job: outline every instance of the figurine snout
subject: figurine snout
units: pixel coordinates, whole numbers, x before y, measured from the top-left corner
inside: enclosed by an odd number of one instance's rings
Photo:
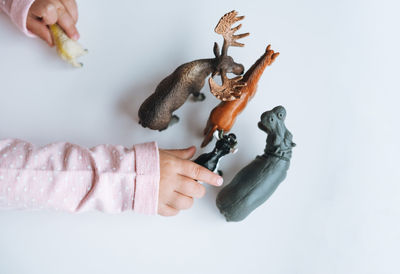
[[[260,122],[258,124],[259,129],[269,134],[271,133],[271,128],[270,130],[271,123],[273,123],[276,118],[276,116],[273,111],[272,109],[271,111],[267,111],[262,114],[260,118]]]
[[[260,118],[261,122],[264,123],[265,123],[266,120],[267,122],[268,117],[271,116],[272,112],[271,114],[271,111],[267,111],[263,113],[262,114]]]
[[[264,114],[263,112],[260,118],[261,121],[265,120],[265,118],[268,112],[264,112]]]
[[[236,75],[240,75],[244,73],[244,66],[241,64],[239,64],[234,67],[232,72]]]

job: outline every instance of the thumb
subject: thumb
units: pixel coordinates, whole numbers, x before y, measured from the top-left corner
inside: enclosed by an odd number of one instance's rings
[[[191,159],[194,155],[196,151],[196,147],[192,146],[191,147],[183,149],[165,150],[164,151],[176,157],[187,160]]]

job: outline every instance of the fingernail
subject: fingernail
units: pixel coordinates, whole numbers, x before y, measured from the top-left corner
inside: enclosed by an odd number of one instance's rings
[[[72,38],[75,40],[78,40],[80,37],[81,36],[77,33],[75,33]]]
[[[220,186],[223,184],[223,179],[221,176],[217,181],[217,185]]]

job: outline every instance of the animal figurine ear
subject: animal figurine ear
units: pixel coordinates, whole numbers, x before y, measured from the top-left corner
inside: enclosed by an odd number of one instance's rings
[[[220,56],[220,50],[219,46],[217,42],[215,42],[214,45],[213,51],[216,58],[219,58]]]

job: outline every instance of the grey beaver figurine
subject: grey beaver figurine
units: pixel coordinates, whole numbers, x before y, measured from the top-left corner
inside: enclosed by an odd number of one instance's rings
[[[183,105],[191,94],[194,96],[195,101],[204,101],[205,95],[200,92],[204,85],[208,75],[221,75],[223,85],[216,92],[212,91],[213,95],[223,101],[235,100],[240,98],[240,90],[245,84],[240,82],[242,76],[235,77],[231,79],[227,78],[226,74],[231,73],[238,75],[244,74],[244,66],[235,62],[232,57],[228,56],[228,47],[233,46],[244,47],[244,44],[235,41],[249,35],[248,33],[234,35],[239,28],[240,30],[241,24],[231,29],[231,25],[243,19],[245,16],[238,16],[235,10],[224,15],[220,20],[215,29],[215,32],[223,36],[224,41],[221,53],[217,43],[214,44],[214,52],[215,58],[203,59],[193,61],[179,66],[175,71],[160,82],[154,93],[143,102],[138,112],[139,118],[139,123],[144,127],[160,131],[164,130],[180,120],[173,112]]]
[[[216,204],[220,211],[225,217],[227,221],[232,221],[237,222],[243,220],[254,210],[266,201],[274,192],[281,182],[285,179],[289,166],[292,153],[292,149],[295,145],[292,141],[292,135],[287,129],[284,123],[286,112],[285,108],[281,106],[277,106],[271,110],[264,112],[261,116],[261,120],[258,124],[259,128],[268,134],[264,154],[255,158],[252,162],[240,170],[229,184],[221,190],[217,197]]]

